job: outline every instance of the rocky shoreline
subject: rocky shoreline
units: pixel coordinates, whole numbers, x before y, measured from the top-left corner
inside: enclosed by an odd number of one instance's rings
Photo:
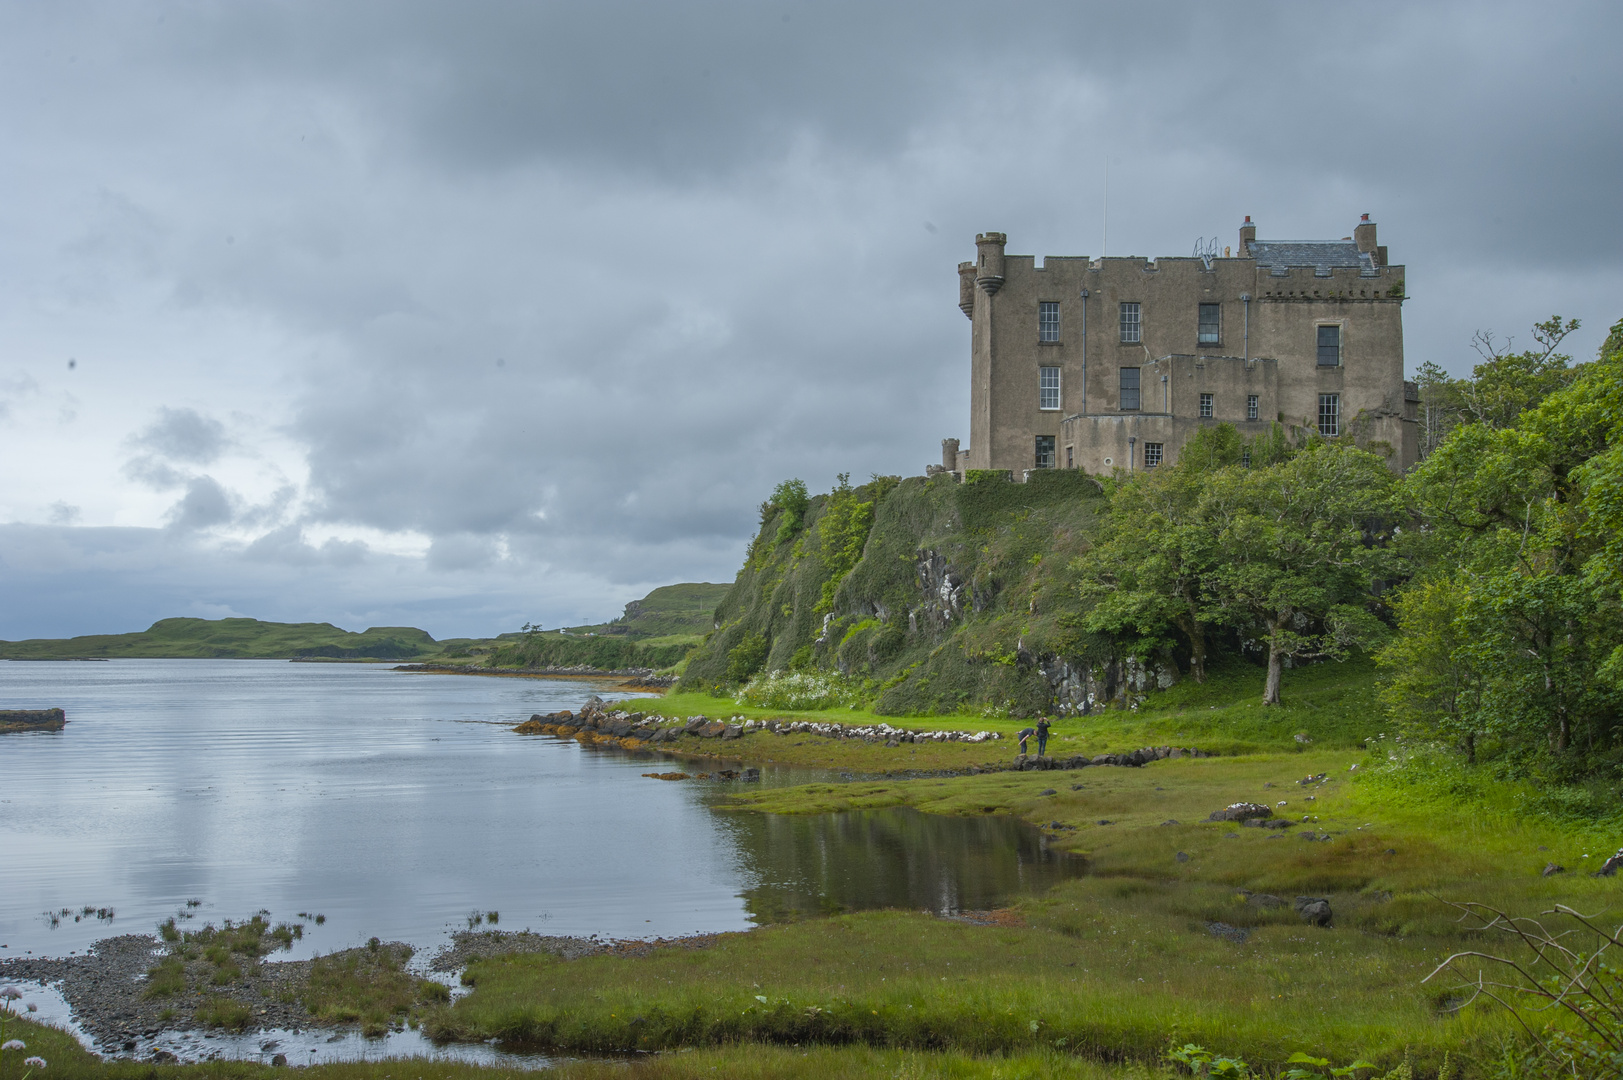
[[[100,1053],[111,1054],[133,1051],[142,1039],[150,1039],[165,1030],[204,1028],[197,1012],[212,1000],[227,1000],[250,1010],[252,1027],[298,1029],[318,1025],[296,998],[297,991],[308,978],[312,961],[286,961],[253,965],[230,985],[214,987],[207,994],[196,988],[160,997],[148,996],[148,972],[162,956],[162,945],[155,936],[130,934],[96,941],[87,954],[62,958],[28,957],[0,960],[0,980],[32,981],[57,986]],[[411,951],[409,946],[391,942],[387,948]]]
[[[328,1020],[311,1014],[300,1000],[317,960],[269,961],[253,964],[227,986],[194,987],[161,996],[149,995],[151,970],[165,955],[164,943],[152,935],[128,934],[99,940],[83,955],[63,957],[22,957],[0,960],[0,983],[29,982],[57,987],[98,1054],[128,1057],[144,1045],[154,1063],[174,1063],[177,1055],[152,1043],[165,1033],[219,1030],[207,1021],[208,1009],[223,1001],[237,1005],[245,1019],[233,1030],[258,1031],[352,1030],[359,1024]],[[704,948],[722,935],[704,934],[668,939],[625,940],[543,935],[527,931],[458,931],[426,964],[428,972],[453,976],[475,961],[516,954],[546,953],[565,961],[598,955],[641,955],[663,947]],[[411,946],[401,942],[379,943],[331,954],[328,958],[387,956],[394,965],[404,965],[414,953]]]
[[[673,756],[707,760],[728,756],[719,747],[756,731],[775,735],[810,734],[832,739],[853,739],[894,748],[907,744],[936,741],[978,743],[1002,739],[999,733],[896,728],[884,723],[873,725],[847,725],[836,722],[793,720],[752,720],[736,715],[723,720],[702,715],[687,717],[667,717],[657,713],[627,712],[593,695],[578,710],[535,715],[513,727],[517,734],[537,734],[573,739],[585,745],[597,745],[635,751],[653,749]],[[1001,771],[1072,770],[1097,766],[1140,767],[1154,761],[1172,758],[1213,756],[1209,752],[1179,747],[1145,747],[1124,753],[1058,757],[1021,754],[1009,761],[928,773],[933,776],[971,775]]]

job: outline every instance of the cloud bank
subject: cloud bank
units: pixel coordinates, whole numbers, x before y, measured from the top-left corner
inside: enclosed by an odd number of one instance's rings
[[[789,475],[826,490],[837,472],[919,473],[946,435],[967,436],[968,325],[956,308],[956,268],[978,230],[1008,231],[1011,251],[1097,255],[1107,220],[1112,253],[1177,254],[1253,214],[1264,238],[1340,237],[1367,211],[1409,276],[1407,359],[1467,370],[1473,330],[1516,335],[1553,312],[1586,320],[1574,351],[1590,354],[1619,309],[1623,93],[1608,64],[1621,17],[1612,4],[1570,5],[1559,17],[1513,4],[1380,5],[1341,10],[1299,5],[599,4],[293,3],[15,5],[0,11],[0,159],[10,181],[0,209],[0,415],[10,455],[0,502],[0,638],[134,629],[164,615],[233,610],[267,618],[420,625],[441,637],[604,618],[651,586],[677,580],[730,580],[766,491]]]

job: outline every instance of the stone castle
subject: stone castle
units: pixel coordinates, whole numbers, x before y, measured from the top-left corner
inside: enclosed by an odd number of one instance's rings
[[[1006,254],[1004,233],[978,234],[976,259],[959,265],[959,305],[972,324],[970,443],[944,439],[942,465],[929,471],[1000,470],[1019,478],[1035,468],[1080,468],[1093,473],[1150,469],[1175,463],[1180,449],[1200,426],[1228,422],[1249,438],[1278,423],[1297,441],[1309,436],[1346,437],[1385,457],[1393,471],[1407,470],[1418,459],[1418,396],[1414,384],[1404,382],[1402,323],[1406,268],[1391,263],[1366,213],[1349,238],[1308,242],[1259,241],[1250,216],[1240,228],[1238,247],[1183,258],[1101,257],[1035,257]]]

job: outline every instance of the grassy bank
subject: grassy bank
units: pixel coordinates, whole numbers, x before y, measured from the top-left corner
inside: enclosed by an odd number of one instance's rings
[[[1217,669],[1204,685],[1188,681],[1149,697],[1134,710],[1112,709],[1057,721],[1048,746],[1051,757],[1122,752],[1146,746],[1176,745],[1224,755],[1297,752],[1330,748],[1355,749],[1382,731],[1370,662],[1359,660],[1292,670],[1286,674],[1284,704],[1273,708],[1261,705],[1261,669],[1241,661]],[[870,774],[950,770],[1007,764],[1018,751],[1017,733],[1033,721],[972,713],[916,717],[885,716],[863,708],[798,711],[742,705],[730,697],[676,691],[656,700],[642,699],[626,703],[626,709],[679,717],[696,716],[805,720],[853,725],[887,724],[918,730],[995,731],[1004,738],[981,743],[915,743],[899,746],[806,734],[783,736],[759,731],[727,741],[687,739],[661,748],[751,763],[845,770]]]

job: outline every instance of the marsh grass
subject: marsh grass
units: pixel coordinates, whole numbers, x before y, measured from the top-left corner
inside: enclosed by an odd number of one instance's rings
[[[156,965],[147,970],[147,985],[144,991],[145,997],[157,997],[172,996],[184,992],[186,988],[186,973],[184,960],[176,956],[166,956]]]
[[[213,996],[204,1000],[195,1011],[195,1019],[206,1027],[243,1031],[252,1019],[253,1013],[250,1006],[227,997]]]
[[[408,945],[382,943],[314,959],[300,999],[312,1017],[321,1022],[359,1024],[367,1036],[382,1035],[423,1006],[443,1004],[449,1000],[449,989],[439,982],[417,978],[403,969],[413,952]]]
[[[913,1080],[1163,1080],[1163,1070],[1130,1064],[1102,1064],[1051,1050],[987,1056],[855,1046],[841,1047],[808,1046],[796,1048],[742,1044],[641,1057],[629,1063],[623,1059],[563,1061],[537,1074],[558,1080],[734,1080],[869,1080],[874,1077]],[[188,1065],[159,1065],[127,1059],[102,1060],[81,1047],[72,1036],[61,1030],[20,1021],[17,1034],[51,1062],[49,1076],[63,1080],[286,1080],[288,1071],[255,1061],[217,1061]],[[377,1061],[353,1061],[300,1068],[303,1080],[512,1080],[516,1071],[510,1066],[484,1067],[439,1059],[396,1059]]]

